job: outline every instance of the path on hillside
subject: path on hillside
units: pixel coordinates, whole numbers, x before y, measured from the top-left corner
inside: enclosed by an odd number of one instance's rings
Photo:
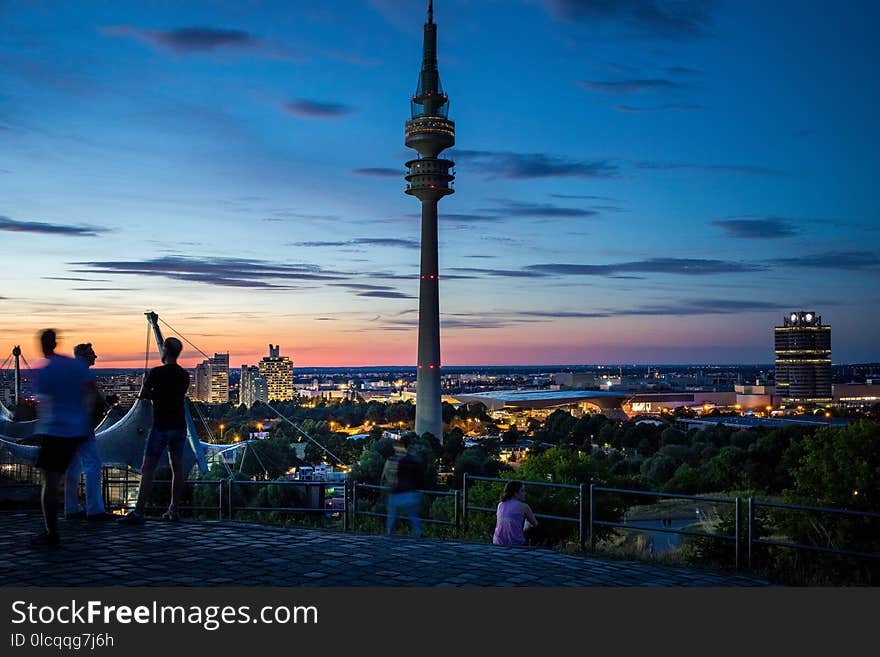
[[[41,517],[35,513],[0,513],[0,586],[416,586],[439,587],[477,586],[490,587],[525,586],[742,586],[766,585],[760,580],[723,573],[561,554],[545,549],[504,547],[455,540],[419,539],[224,521],[189,521],[170,523],[154,520],[135,527],[118,526],[116,522],[60,521],[61,546],[32,548],[27,539],[41,528]]]

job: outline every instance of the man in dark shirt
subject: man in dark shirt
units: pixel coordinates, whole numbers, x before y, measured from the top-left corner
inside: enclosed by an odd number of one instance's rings
[[[140,394],[141,398],[153,400],[153,426],[146,443],[141,473],[141,482],[135,509],[119,521],[128,524],[139,524],[143,522],[145,505],[151,491],[156,467],[163,452],[167,449],[172,470],[172,498],[168,510],[162,515],[163,520],[179,521],[178,505],[184,485],[183,456],[187,432],[184,405],[190,379],[190,374],[176,363],[182,349],[182,344],[178,339],[171,337],[164,340],[162,360],[163,365],[152,369],[145,378]]]

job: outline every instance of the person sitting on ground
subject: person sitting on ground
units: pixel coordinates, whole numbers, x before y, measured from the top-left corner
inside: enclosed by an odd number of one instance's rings
[[[524,531],[525,523],[529,522],[529,527],[538,527],[538,522],[529,505],[524,502],[525,496],[525,488],[522,481],[507,481],[503,491],[496,512],[496,526],[493,537],[493,543],[497,545],[526,545],[526,539]]]
[[[151,491],[156,468],[163,453],[167,450],[172,470],[172,496],[168,509],[162,516],[163,520],[180,521],[178,508],[184,485],[183,457],[187,432],[185,409],[185,399],[189,386],[190,374],[176,363],[182,350],[182,343],[176,338],[170,337],[164,340],[162,352],[163,365],[152,369],[145,378],[139,397],[153,401],[153,427],[146,442],[137,501],[134,510],[119,520],[125,524],[139,524],[145,522],[144,511]]]
[[[100,422],[109,406],[103,394],[95,387],[96,402],[91,417],[89,434],[85,441],[80,445],[67,469],[65,484],[65,519],[85,518],[91,520],[108,520],[117,517],[105,510],[102,492],[101,477],[102,464],[95,435],[94,429]],[[75,345],[74,350],[74,358],[83,364],[89,374],[89,384],[95,386],[95,377],[89,370],[98,358],[90,342]],[[81,473],[85,473],[85,510],[81,505],[78,498],[78,491]]]

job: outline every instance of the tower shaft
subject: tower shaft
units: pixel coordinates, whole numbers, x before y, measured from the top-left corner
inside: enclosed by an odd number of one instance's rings
[[[441,367],[439,313],[439,292],[438,223],[438,204],[436,199],[424,199],[422,203],[420,284],[419,297],[419,324],[418,345],[417,394],[415,429],[419,436],[428,431],[442,441]]]

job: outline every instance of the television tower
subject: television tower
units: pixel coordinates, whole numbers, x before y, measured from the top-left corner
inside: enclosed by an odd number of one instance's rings
[[[428,431],[442,442],[441,373],[439,307],[438,225],[438,200],[454,191],[451,186],[455,173],[449,173],[455,162],[437,157],[444,149],[452,147],[455,142],[455,125],[448,117],[448,98],[441,86],[437,63],[437,30],[433,18],[433,1],[429,0],[427,20],[424,26],[423,58],[421,71],[415,93],[411,99],[411,118],[405,124],[405,145],[419,152],[420,158],[406,162],[408,168],[406,193],[417,197],[421,202],[421,245],[417,387],[415,431],[420,435]]]

